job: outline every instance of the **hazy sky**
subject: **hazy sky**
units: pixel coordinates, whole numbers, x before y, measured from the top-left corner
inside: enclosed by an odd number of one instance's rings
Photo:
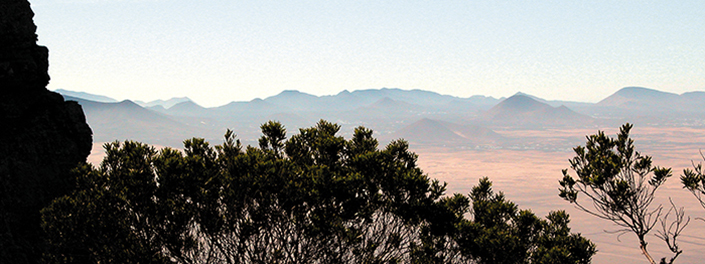
[[[426,90],[463,97],[474,95],[509,96],[519,91],[544,98],[595,102],[626,86],[640,86],[677,93],[705,89],[705,1],[473,1],[352,1],[128,0],[30,0],[38,27],[39,43],[50,48],[50,90],[63,89],[106,95],[118,99],[151,100],[187,96],[205,107],[272,96],[284,90],[297,90],[316,95],[332,95],[341,91],[388,87]]]

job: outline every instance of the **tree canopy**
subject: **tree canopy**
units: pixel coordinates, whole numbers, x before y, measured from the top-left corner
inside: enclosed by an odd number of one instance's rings
[[[596,248],[589,240],[570,232],[568,215],[564,211],[551,212],[546,219],[540,219],[528,210],[521,210],[501,193],[495,195],[488,178],[482,178],[469,195],[445,195],[445,184],[429,178],[416,164],[417,158],[404,140],[395,140],[381,150],[371,130],[359,126],[349,140],[337,135],[341,126],[322,120],[312,127],[303,129],[288,139],[284,127],[276,121],[263,124],[259,147],[243,147],[232,131],[227,131],[222,145],[212,146],[203,139],[195,138],[184,141],[184,151],[167,148],[157,150],[145,144],[130,141],[105,144],[106,156],[98,168],[85,164],[74,170],[76,188],[71,194],[58,198],[42,211],[43,225],[51,247],[44,257],[47,262],[154,263],[514,263],[589,263]]]
[[[631,124],[624,124],[615,138],[610,138],[601,131],[594,135],[588,135],[586,145],[574,147],[576,156],[570,160],[570,167],[575,173],[575,177],[569,174],[567,169],[563,170],[563,179],[559,181],[561,186],[559,196],[591,215],[610,221],[620,227],[618,234],[633,233],[638,238],[641,251],[651,264],[655,264],[655,260],[648,251],[646,237],[660,221],[662,229],[657,231],[657,236],[665,241],[673,255],[667,262],[665,256],[660,263],[673,263],[682,252],[677,243],[677,238],[690,219],[684,218],[683,210],[678,208],[671,201],[672,209],[664,213],[662,204],[652,204],[658,189],[671,175],[671,169],[652,165],[652,158],[637,151],[630,136]],[[588,203],[578,201],[579,195],[584,196]]]

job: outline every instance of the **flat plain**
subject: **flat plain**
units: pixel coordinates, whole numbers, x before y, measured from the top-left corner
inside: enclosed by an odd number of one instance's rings
[[[529,209],[542,218],[553,210],[565,210],[570,214],[572,231],[581,233],[597,245],[598,253],[593,259],[593,263],[646,263],[646,259],[640,252],[638,242],[633,234],[627,233],[620,236],[613,232],[621,229],[608,221],[599,219],[579,210],[558,196],[559,181],[562,177],[561,169],[570,169],[568,160],[574,156],[572,147],[585,144],[585,136],[596,133],[598,129],[566,129],[560,130],[522,131],[496,131],[504,136],[525,139],[526,144],[516,148],[474,150],[445,147],[415,147],[412,143],[412,148],[419,156],[418,165],[431,177],[447,183],[447,193],[467,194],[480,178],[489,177],[496,192],[502,192],[521,209]],[[705,217],[705,211],[691,193],[681,187],[679,178],[684,169],[703,161],[699,150],[705,148],[705,128],[641,127],[635,126],[630,133],[635,141],[636,150],[645,155],[653,156],[653,165],[672,168],[674,174],[657,192],[653,205],[663,204],[665,213],[670,207],[669,196],[678,207],[684,207],[686,215],[690,215],[691,221],[679,239],[679,243],[684,252],[678,258],[676,263],[700,263],[705,255],[705,221],[695,219]],[[664,242],[653,235],[661,227],[657,225],[647,239],[649,251],[657,261],[662,257],[670,256]],[[615,136],[618,128],[610,128],[605,131],[606,135]],[[589,206],[590,202],[579,197],[579,201]]]
[[[542,218],[553,210],[565,210],[570,214],[572,231],[581,233],[597,245],[598,251],[592,263],[646,263],[634,234],[628,233],[621,235],[613,232],[621,229],[608,221],[599,219],[579,210],[558,196],[559,181],[562,177],[561,170],[570,168],[568,160],[574,156],[573,147],[585,144],[586,136],[597,133],[596,129],[517,130],[496,131],[506,137],[517,139],[522,144],[512,147],[474,149],[455,146],[432,146],[411,144],[412,151],[419,155],[418,165],[430,177],[447,183],[447,194],[460,193],[466,195],[481,177],[489,177],[496,192],[502,192],[521,209],[529,209]],[[663,204],[665,212],[670,208],[669,196],[679,208],[683,206],[691,221],[679,239],[679,244],[684,251],[675,263],[700,263],[705,256],[705,221],[696,218],[705,218],[705,210],[691,193],[681,187],[680,180],[683,170],[703,161],[700,150],[705,148],[705,128],[675,127],[643,127],[636,125],[632,130],[631,136],[635,141],[636,150],[645,155],[653,156],[653,165],[672,168],[674,174],[658,191],[653,205]],[[647,239],[649,251],[656,260],[670,255],[664,243],[653,235],[659,228],[658,224]],[[104,156],[102,143],[95,143],[88,161],[97,166]],[[619,128],[600,128],[608,135],[614,137]],[[589,205],[589,201],[580,199],[584,204]]]

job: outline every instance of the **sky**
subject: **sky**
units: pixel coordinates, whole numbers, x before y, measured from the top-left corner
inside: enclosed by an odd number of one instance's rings
[[[201,105],[210,107],[272,96],[284,90],[295,90],[319,96],[354,90],[387,88],[418,89],[462,97],[477,95],[505,97],[521,92],[551,100],[596,102],[627,86],[638,86],[676,93],[705,90],[705,1],[606,1],[500,1],[466,0],[462,1],[366,0],[335,1],[157,0],[30,0],[40,44],[50,49],[50,90],[63,89],[103,95],[120,100],[127,99],[147,101],[186,96]]]

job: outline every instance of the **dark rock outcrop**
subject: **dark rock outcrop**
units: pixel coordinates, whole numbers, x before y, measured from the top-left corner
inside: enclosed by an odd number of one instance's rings
[[[62,96],[46,89],[49,80],[48,69],[48,49],[37,45],[36,27],[32,20],[34,15],[27,0],[0,0],[0,263],[38,263],[42,248],[42,234],[40,224],[40,210],[53,199],[70,191],[73,185],[70,179],[70,170],[86,159],[90,152],[92,143],[91,132],[80,105],[75,102],[65,102]]]

